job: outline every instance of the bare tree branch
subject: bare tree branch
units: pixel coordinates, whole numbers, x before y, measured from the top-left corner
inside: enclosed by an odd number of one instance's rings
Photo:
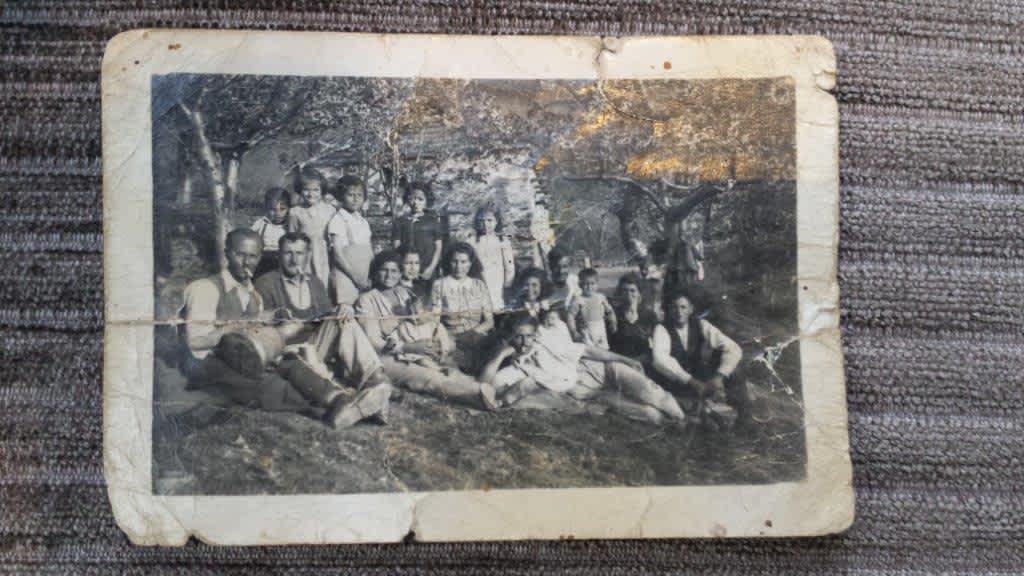
[[[568,181],[613,181],[625,184],[635,189],[643,194],[661,213],[665,213],[666,209],[666,205],[664,195],[660,194],[641,184],[637,181],[631,178],[623,176],[603,175],[594,175],[592,176],[563,176],[562,179]]]

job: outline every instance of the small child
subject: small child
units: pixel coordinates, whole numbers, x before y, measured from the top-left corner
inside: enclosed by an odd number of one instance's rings
[[[289,195],[285,189],[278,187],[271,187],[266,190],[264,196],[264,206],[266,213],[250,227],[259,234],[263,244],[263,253],[254,275],[258,277],[268,272],[278,269],[279,240],[287,231],[285,225],[289,210]]]
[[[316,275],[325,286],[329,286],[330,258],[326,238],[327,226],[335,214],[336,209],[324,199],[324,191],[327,187],[325,178],[322,173],[313,167],[306,165],[295,171],[295,189],[300,199],[300,204],[292,206],[287,217],[287,228],[289,232],[302,232],[310,238],[309,272]]]
[[[491,204],[485,204],[476,211],[474,218],[474,235],[469,242],[474,248],[483,268],[482,273],[490,294],[492,309],[501,311],[504,307],[504,291],[512,286],[515,276],[515,253],[508,239],[503,236],[503,221],[500,211]]]
[[[598,279],[598,272],[592,268],[586,268],[579,273],[580,294],[571,299],[568,306],[567,323],[574,340],[605,349],[609,348],[607,332],[614,333],[617,328],[614,310],[604,295],[597,291]]]

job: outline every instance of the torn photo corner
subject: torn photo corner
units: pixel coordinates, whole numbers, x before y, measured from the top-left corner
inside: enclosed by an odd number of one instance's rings
[[[838,180],[835,60],[830,43],[819,37],[494,37],[226,31],[140,30],[122,33],[108,43],[102,72],[105,287],[104,465],[114,517],[135,544],[183,545],[191,536],[214,545],[544,539],[806,536],[840,532],[853,521],[853,501],[837,288]]]

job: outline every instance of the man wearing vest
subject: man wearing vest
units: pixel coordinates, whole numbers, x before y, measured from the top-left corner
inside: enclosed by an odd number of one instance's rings
[[[303,308],[304,299],[299,297],[293,306],[269,307],[252,282],[252,275],[261,257],[262,247],[259,235],[250,229],[239,228],[230,232],[225,241],[226,267],[219,274],[194,281],[185,287],[182,313],[186,354],[182,365],[190,387],[221,394],[238,403],[270,411],[289,411],[321,415],[326,423],[341,429],[373,416],[385,420],[391,388],[374,348],[349,313],[323,319],[312,335],[309,323],[293,321],[321,316],[332,311],[313,293],[317,290],[308,281],[299,294],[308,294],[309,305]],[[354,396],[334,381],[324,363],[333,363],[335,372],[360,391]],[[298,263],[303,271],[308,251],[299,248],[289,259],[289,271]],[[311,345],[280,355],[285,343],[306,340]],[[306,246],[302,241],[293,241],[292,245]]]
[[[734,372],[742,357],[742,350],[739,345],[708,322],[695,315],[692,301],[685,294],[677,293],[665,299],[665,322],[655,327],[652,339],[652,366],[660,383],[667,388],[697,400],[697,405],[703,409],[706,399],[725,400],[736,410],[737,426],[747,427],[752,423],[751,412],[752,399],[745,380],[733,377]]]
[[[330,313],[333,307],[325,287],[318,277],[307,272],[307,263],[310,257],[310,239],[306,234],[298,232],[284,234],[279,240],[279,268],[262,275],[254,281],[255,288],[262,298],[265,310],[286,310],[286,317],[302,321],[312,320]]]

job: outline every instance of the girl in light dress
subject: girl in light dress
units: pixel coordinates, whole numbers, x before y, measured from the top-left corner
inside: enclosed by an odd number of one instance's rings
[[[361,179],[351,175],[347,175],[340,179],[335,188],[335,194],[340,206],[328,224],[326,233],[330,249],[331,261],[331,268],[329,290],[335,304],[354,304],[361,291],[370,289],[369,271],[373,256],[372,237],[370,225],[362,213],[366,195],[365,185]]]
[[[474,249],[482,265],[482,277],[487,285],[493,311],[505,308],[504,297],[505,290],[511,287],[515,278],[515,254],[510,242],[502,235],[503,225],[501,214],[493,205],[488,204],[478,208],[474,217],[475,234],[468,242]]]
[[[296,184],[300,205],[294,206],[288,211],[287,224],[288,232],[305,234],[310,240],[310,257],[309,262],[310,272],[316,275],[326,287],[329,281],[330,263],[326,234],[328,222],[332,219],[336,211],[332,205],[324,200],[324,192],[327,188],[325,179],[321,173],[311,166],[303,166],[297,173]]]

